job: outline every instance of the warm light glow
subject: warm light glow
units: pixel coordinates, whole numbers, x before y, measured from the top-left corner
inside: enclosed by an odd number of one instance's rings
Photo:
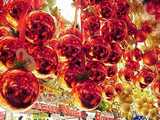
[[[74,21],[75,14],[75,10],[76,10],[74,6],[72,5],[73,1],[74,0],[57,0],[56,3],[58,7],[60,10],[61,14],[67,21],[72,22]]]

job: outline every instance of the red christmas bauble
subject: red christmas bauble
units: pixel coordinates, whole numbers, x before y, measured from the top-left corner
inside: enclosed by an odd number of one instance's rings
[[[86,81],[84,82],[80,84],[79,84],[74,88],[76,92],[75,92],[77,95],[79,100],[80,100],[82,107],[89,109],[92,109],[97,107],[101,101],[102,92],[100,87],[98,86],[94,83],[90,81]]]
[[[45,12],[39,11],[36,11],[32,12],[27,16],[26,21],[26,31],[25,33],[28,41],[35,44],[43,44],[45,43],[52,38],[54,33],[55,33],[56,28],[55,27],[55,22],[53,17],[49,14]]]
[[[10,107],[19,109],[23,109],[28,107],[33,104],[36,100],[39,94],[39,84],[37,78],[30,72],[25,70],[19,69],[13,69],[8,71],[3,74],[0,80],[0,87],[1,91],[0,92],[5,101],[9,104]]]
[[[56,51],[49,47],[43,47],[35,46],[29,53],[34,59],[36,63],[36,69],[39,73],[44,74],[48,74],[52,72],[56,73],[57,68],[58,64],[58,58],[56,52]]]
[[[17,38],[11,37],[7,37],[3,38],[0,42],[0,59],[4,65],[5,64],[7,67],[11,67],[15,64],[14,63],[16,57],[16,53],[17,49],[21,48],[22,46],[22,45]]]

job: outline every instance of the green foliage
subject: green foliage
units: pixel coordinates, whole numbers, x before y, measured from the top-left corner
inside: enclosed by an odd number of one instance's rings
[[[108,101],[102,100],[97,109],[103,112],[104,111],[105,111],[109,110],[110,106],[110,103]]]

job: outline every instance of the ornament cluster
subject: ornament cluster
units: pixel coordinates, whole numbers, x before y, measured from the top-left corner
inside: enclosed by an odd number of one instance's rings
[[[160,28],[159,18],[160,2],[157,0],[148,1],[128,0],[73,0],[76,11],[80,11],[80,17],[75,12],[75,19],[73,24],[67,23],[63,17],[54,9],[50,8],[48,12],[44,11],[43,7],[50,6],[43,0],[19,0],[10,1],[6,4],[1,0],[0,5],[0,56],[1,66],[5,66],[5,70],[2,69],[0,81],[0,92],[1,96],[0,100],[4,101],[5,105],[16,109],[25,109],[31,106],[37,99],[40,92],[45,92],[41,90],[41,85],[44,86],[37,74],[45,76],[49,75],[54,76],[63,81],[63,84],[69,89],[81,108],[85,108],[87,110],[97,110],[113,112],[116,109],[119,115],[129,119],[133,118],[133,112],[146,116],[154,120],[158,120],[160,92],[160,39],[159,32]],[[80,18],[81,23],[77,23],[78,18]],[[134,119],[140,119],[135,117]]]

